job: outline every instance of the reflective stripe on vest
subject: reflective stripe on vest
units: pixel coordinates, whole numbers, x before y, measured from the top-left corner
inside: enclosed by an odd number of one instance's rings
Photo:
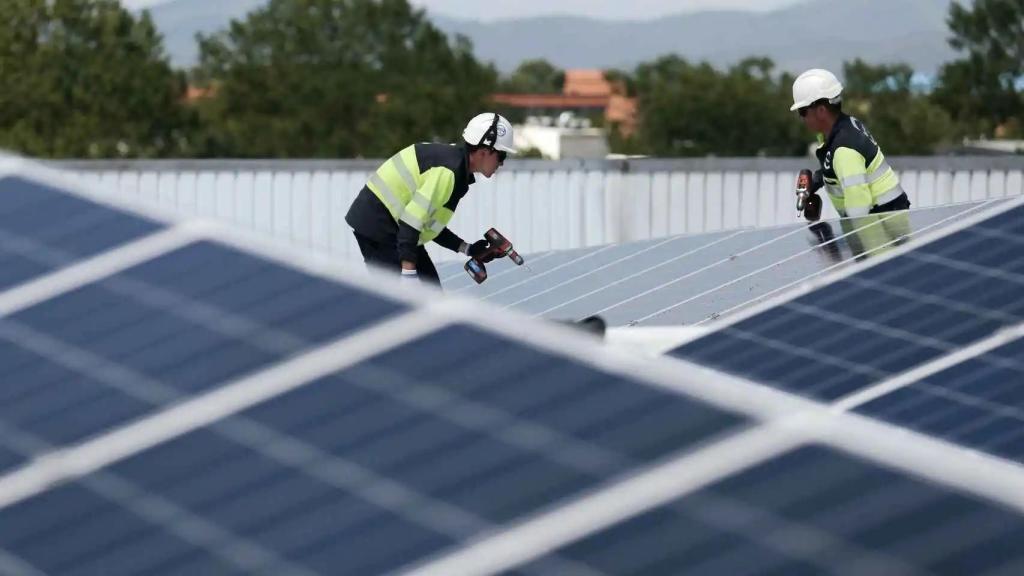
[[[875,205],[878,206],[886,204],[896,199],[905,192],[898,183],[895,187],[875,199]]]
[[[428,214],[428,215],[432,215],[435,209],[430,203],[430,199],[423,195],[414,191],[412,201],[417,205],[424,209]]]
[[[421,232],[424,228],[424,223],[418,218],[414,215],[407,212],[403,212],[402,216],[400,217],[400,221],[404,222],[416,230]]]
[[[872,185],[886,176],[890,166],[887,161],[883,161],[883,163],[869,174],[854,175],[842,180],[838,181],[837,184],[825,183],[825,187],[830,195],[836,198],[844,198],[844,189],[855,186],[865,184]],[[898,182],[895,187],[887,190],[877,197],[875,197],[875,204],[880,205],[892,200],[899,196],[903,191]],[[873,195],[876,191],[872,190]]]
[[[401,152],[400,152],[392,157],[389,161],[393,162],[400,176],[401,176],[409,190],[414,196],[418,187],[415,179],[411,173],[403,158],[401,156]]]
[[[393,156],[376,171],[370,174],[368,182],[372,191],[385,203],[393,217],[398,221],[402,220],[406,213],[407,198],[431,213],[430,199],[416,193],[418,186],[417,181],[402,155],[403,150]],[[392,167],[400,177],[406,189],[404,194],[395,189],[385,181],[379,171]]]
[[[424,176],[418,174],[418,167],[414,172],[405,155],[414,153],[414,147],[408,147],[393,156],[376,171],[369,175],[367,185],[386,206],[396,222],[404,222],[419,232],[419,244],[425,244],[437,237],[440,232],[444,230],[453,215],[450,210],[443,210],[433,204],[432,198],[419,191],[418,180],[423,180]]]
[[[434,235],[438,234],[447,226],[447,222],[440,218],[429,218],[426,222],[422,222],[413,215],[407,212],[402,215],[401,221],[405,222],[417,230],[423,232],[428,230],[434,233]]]
[[[882,178],[890,168],[886,160],[881,165],[869,174],[854,175],[840,181],[840,185],[842,189],[864,184],[872,184]]]
[[[380,198],[384,201],[392,215],[399,214],[399,219],[404,212],[404,204],[400,201],[398,196],[384,181],[376,172],[370,175],[369,182],[377,193]]]

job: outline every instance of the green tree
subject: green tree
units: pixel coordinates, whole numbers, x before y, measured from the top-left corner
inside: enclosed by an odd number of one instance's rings
[[[0,147],[39,157],[145,157],[188,153],[188,112],[179,105],[184,89],[184,77],[171,69],[163,50],[162,41],[147,13],[137,18],[122,8],[116,0],[5,0],[0,27]]]
[[[694,65],[676,56],[666,56],[655,61],[639,65],[634,76],[639,102],[639,122],[636,149],[652,155],[667,156],[693,156],[714,155],[737,156],[760,155],[798,155],[805,152],[807,139],[798,121],[789,110],[791,78],[787,75],[773,76],[773,63],[767,59],[747,59],[721,73],[707,63]]]
[[[1020,119],[1024,114],[1024,96],[1019,89],[1024,76],[1024,0],[975,0],[970,4],[953,3],[950,7],[947,23],[952,34],[950,45],[965,55],[962,59],[944,65],[940,73],[939,85],[933,99],[949,112],[968,134],[991,136],[999,125],[1008,126],[1021,136],[1023,128]]]
[[[245,21],[233,21],[230,28],[208,37],[200,37],[200,65],[195,72],[198,81],[215,89],[215,96],[201,107],[217,154],[245,157],[333,157],[384,156],[411,142],[433,139],[452,141],[470,116],[482,110],[497,81],[494,69],[476,62],[467,39],[460,37],[452,41],[427,20],[422,10],[414,10],[406,0],[271,0],[265,8],[249,14]]]
[[[844,110],[865,121],[885,152],[892,155],[924,155],[933,153],[938,146],[951,140],[954,131],[952,121],[947,113],[913,86],[914,71],[906,64],[884,65],[871,65],[857,58],[851,62],[844,63]]]
[[[523,61],[507,78],[501,79],[498,86],[498,91],[508,93],[556,94],[562,92],[565,76],[564,71],[557,68],[545,60],[541,59]]]

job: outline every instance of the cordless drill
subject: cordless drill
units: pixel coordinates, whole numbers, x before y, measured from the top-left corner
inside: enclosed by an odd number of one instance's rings
[[[803,169],[798,173],[796,188],[797,203],[796,207],[798,212],[802,212],[806,220],[810,222],[815,222],[820,219],[822,204],[821,198],[815,192],[811,190],[813,175],[811,171],[807,169]]]
[[[488,251],[479,257],[469,259],[464,266],[468,274],[479,284],[488,278],[485,263],[495,259],[507,256],[517,265],[524,265],[524,260],[514,249],[512,243],[494,228],[490,228],[483,236],[489,243]]]

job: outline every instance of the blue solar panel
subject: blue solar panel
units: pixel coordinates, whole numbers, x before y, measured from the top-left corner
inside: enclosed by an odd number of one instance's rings
[[[325,344],[412,310],[404,303],[340,282],[316,277],[211,239],[194,243],[0,317],[0,566],[0,572],[74,574],[359,574],[388,572],[460,549],[468,543],[697,449],[707,457],[713,443],[756,424],[743,415],[594,367],[570,353],[556,354],[461,323],[448,326],[350,366],[298,387],[204,427],[171,433],[167,417],[149,418],[141,427],[154,443],[126,448],[119,434],[52,453],[211,391],[227,404],[252,390],[223,385]],[[819,573],[837,568],[880,575],[903,570],[982,574],[1019,557],[1020,516],[816,447],[780,457],[559,551],[516,572],[550,574],[590,566],[608,573]],[[881,353],[856,345],[794,370],[787,353],[762,358],[764,370],[787,371],[787,382],[816,377],[817,392],[849,385],[822,377],[820,362],[872,380],[986,335],[1001,325],[1019,322],[1020,221],[1001,216],[968,234],[969,241],[930,244],[901,267],[886,264],[849,279],[814,304],[773,318],[787,332],[774,340],[757,335],[758,346],[810,342],[826,350],[837,342],[828,327],[882,334]],[[163,225],[19,178],[0,179],[0,290],[158,230]],[[971,428],[921,428],[1010,457],[1012,452],[991,442],[999,433],[1012,440],[1013,425],[989,422],[1008,415],[993,408],[997,402],[1016,403],[1016,393],[1000,383],[1019,348],[1006,348],[977,359],[986,382],[941,374],[897,392],[926,394],[945,386]],[[854,292],[891,299],[916,297],[913,311],[896,307],[863,326],[827,312],[835,304],[852,316],[870,310]],[[922,270],[943,273],[941,290],[928,290],[917,284]],[[553,255],[545,266],[569,272],[578,265]],[[808,327],[790,321],[801,314],[832,323]],[[303,370],[324,368],[324,355],[304,359]],[[611,248],[591,260],[615,263],[621,252]],[[889,420],[913,427],[932,423],[901,408],[914,421]],[[257,392],[288,383],[286,379],[264,378]],[[41,453],[51,457],[9,473]],[[733,360],[752,350],[733,350]]]
[[[993,574],[1024,559],[1024,518],[1017,513],[822,448],[812,447],[801,449],[607,529],[557,551],[558,556],[599,573],[625,576],[645,574],[771,575],[822,574]],[[520,568],[520,574],[537,574],[534,564]]]
[[[1024,218],[1024,206],[1019,205],[1002,214],[901,255],[744,320],[676,349],[670,354],[818,399],[834,400],[884,378],[943,355],[986,336],[1000,328],[1024,320],[1024,303],[1019,296],[1024,287],[1024,249],[1020,223]]]
[[[468,295],[530,314],[556,319],[578,319],[599,313],[609,326],[695,324],[731,314],[773,294],[856,259],[864,259],[865,249],[877,254],[889,249],[876,244],[886,242],[901,243],[900,234],[921,234],[950,224],[982,209],[982,204],[962,204],[921,209],[884,220],[820,222],[808,228],[807,224],[660,238],[621,245],[552,252],[526,256],[531,272],[502,259],[488,265],[492,275],[483,285],[476,285],[461,268],[462,261],[438,264],[445,291]],[[873,245],[856,239],[886,230]],[[902,222],[903,226],[890,226],[890,220]]]
[[[1024,360],[1024,340],[1017,340],[985,354],[964,362],[885,395],[858,408],[859,412],[931,435],[1007,458],[1024,462]]]
[[[174,439],[73,483],[0,510],[0,541],[8,552],[46,573],[113,573],[109,567],[126,567],[122,573],[211,573],[224,561],[247,573],[282,573],[294,568],[324,574],[378,574],[409,564],[635,468],[706,442],[746,423],[745,419],[676,394],[613,375],[465,326],[456,324],[252,408],[228,420]],[[231,550],[257,550],[259,554],[232,556]]]
[[[163,225],[146,218],[96,203],[51,187],[19,177],[0,177],[0,290],[8,288],[75,261],[91,256],[159,230]]]
[[[15,467],[25,463],[27,459],[26,455],[15,449],[4,446],[0,446],[0,470],[2,470]]]
[[[75,441],[146,412],[153,405],[139,398],[130,396],[97,379],[60,365],[45,356],[23,349],[9,340],[0,345],[0,351],[7,375],[0,391],[0,420],[5,428],[32,434],[47,445],[57,445]],[[4,330],[8,326],[0,325],[3,336],[16,338],[23,333]]]
[[[408,309],[406,305],[355,288],[305,274],[216,243],[205,241],[192,244],[127,270],[0,319],[0,361],[4,365],[5,385],[0,392],[0,423],[55,445],[79,440],[189,395],[261,368],[333,338],[340,337]]]

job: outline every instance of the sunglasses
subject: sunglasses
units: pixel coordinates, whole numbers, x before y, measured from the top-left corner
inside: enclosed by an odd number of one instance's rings
[[[806,117],[807,114],[811,107],[807,106],[808,107],[799,108],[797,111],[800,117],[802,118]]]
[[[496,151],[497,156],[499,165],[503,164],[507,157],[507,152],[503,151]]]

